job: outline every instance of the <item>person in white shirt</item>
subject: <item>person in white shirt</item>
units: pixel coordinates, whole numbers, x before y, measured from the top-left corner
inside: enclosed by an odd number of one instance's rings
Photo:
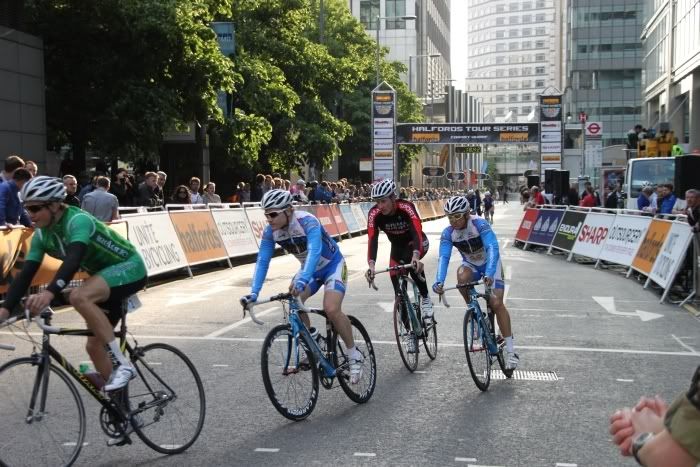
[[[201,184],[201,180],[197,177],[192,177],[189,182],[189,186],[191,193],[191,204],[206,204],[205,200],[199,192],[199,189]]]

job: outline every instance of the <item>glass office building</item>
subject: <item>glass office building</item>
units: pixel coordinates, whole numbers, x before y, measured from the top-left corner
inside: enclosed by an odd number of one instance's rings
[[[588,121],[599,121],[603,123],[603,146],[626,144],[626,133],[642,120],[642,99],[641,95],[643,50],[640,38],[643,24],[643,0],[567,0],[566,21],[566,65],[565,112],[570,113],[575,123],[580,112],[586,112]]]

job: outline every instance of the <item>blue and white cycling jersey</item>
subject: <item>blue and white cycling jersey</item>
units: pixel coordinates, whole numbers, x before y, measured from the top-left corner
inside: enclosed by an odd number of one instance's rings
[[[298,277],[308,284],[316,273],[331,265],[343,261],[343,257],[337,244],[322,227],[318,219],[310,213],[294,210],[286,228],[275,231],[269,225],[265,228],[261,242],[252,283],[252,292],[258,294],[261,289],[269,267],[270,261],[274,253],[275,243],[279,244],[284,250],[294,255],[303,265]]]
[[[501,269],[498,242],[490,224],[483,218],[471,216],[464,229],[459,229],[449,226],[443,230],[441,237],[436,282],[444,283],[446,277],[453,245],[457,248],[461,255],[465,265],[485,276],[498,280],[502,280],[499,273]]]

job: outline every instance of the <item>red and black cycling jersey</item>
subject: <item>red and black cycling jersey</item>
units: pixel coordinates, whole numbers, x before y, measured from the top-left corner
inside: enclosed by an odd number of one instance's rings
[[[403,200],[395,200],[395,212],[390,215],[383,215],[380,209],[376,205],[369,210],[368,215],[368,261],[376,261],[379,230],[384,231],[392,244],[407,247],[411,244],[411,249],[419,251],[422,257],[425,249],[426,238],[422,230],[422,224],[417,211],[413,203]]]

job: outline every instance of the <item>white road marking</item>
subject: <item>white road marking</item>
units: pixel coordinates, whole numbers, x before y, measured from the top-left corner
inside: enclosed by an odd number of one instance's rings
[[[274,453],[279,452],[280,449],[278,448],[257,448],[256,447],[255,452],[257,452]]]
[[[353,456],[358,457],[376,457],[376,453],[362,452],[355,452],[353,455]]]
[[[455,462],[476,462],[477,460],[478,459],[474,458],[456,457],[455,458]]]
[[[508,295],[510,288],[510,284],[505,284],[503,299],[503,303],[504,305],[507,303]]]
[[[177,444],[161,444],[160,447],[164,449],[177,449],[181,447],[183,445]]]
[[[389,313],[393,313],[394,306],[394,302],[378,302],[377,304],[381,307],[383,312]]]
[[[694,349],[688,345],[684,343],[681,339],[673,334],[670,335],[682,346],[682,347],[691,352],[698,354],[698,352]]]
[[[179,289],[175,292],[175,296],[170,299],[166,305],[167,306],[179,305],[197,302],[201,301],[205,301],[205,297],[231,289],[229,286],[218,285],[204,291],[198,291],[195,293],[184,293]]]
[[[425,374],[428,372],[426,371],[421,370],[417,370],[412,373],[419,374]]]
[[[503,467],[505,466],[500,466],[486,465],[468,464],[468,467]]]
[[[217,337],[245,324],[252,322],[252,320],[250,317],[246,317],[237,322],[233,323],[222,328],[207,335],[206,337],[213,338]],[[263,316],[271,312],[279,309],[279,307],[273,307],[256,313],[257,317]]]
[[[535,261],[531,259],[524,258],[511,256],[504,256],[503,260],[506,261],[516,261],[530,263],[535,263]]]
[[[616,379],[616,381],[621,382],[634,382],[634,380],[632,379],[627,379],[620,378]]]
[[[512,267],[511,265],[507,265],[506,267],[505,265],[505,279],[509,281],[512,279]]]
[[[68,447],[72,447],[77,446],[77,442],[66,442],[61,445]],[[88,445],[90,443],[86,442],[83,442],[82,445],[84,447]]]
[[[583,319],[587,318],[587,316],[583,315],[562,314],[558,314],[554,317],[563,318]]]
[[[573,463],[556,463],[555,467],[577,467],[577,464]]]
[[[644,322],[663,317],[663,315],[639,310],[635,310],[635,312],[625,312],[617,311],[614,297],[601,297],[593,296],[592,298],[605,310],[612,315],[621,316],[637,316]]]
[[[211,366],[216,367],[229,367],[229,365],[227,364],[214,364]]]
[[[532,336],[521,336],[524,338],[536,339],[537,338],[543,338],[543,336],[539,335],[536,335]]]
[[[509,240],[510,239],[506,239],[503,243],[503,247],[504,249],[508,246]]]

